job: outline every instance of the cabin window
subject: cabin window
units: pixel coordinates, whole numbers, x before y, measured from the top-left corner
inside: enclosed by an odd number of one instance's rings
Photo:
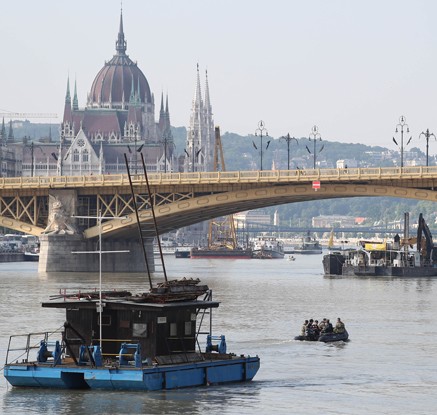
[[[110,326],[111,324],[111,316],[109,315],[103,315],[102,318],[102,326]],[[100,325],[100,313],[98,316],[98,325]]]
[[[132,333],[133,337],[141,337],[146,338],[147,336],[147,324],[143,323],[134,323],[133,325],[133,329]]]
[[[177,335],[177,324],[175,323],[170,323],[170,337],[176,337]]]
[[[192,325],[191,321],[187,321],[189,322],[185,322],[185,335],[188,336],[186,335],[190,335],[192,334],[191,329],[192,331]]]

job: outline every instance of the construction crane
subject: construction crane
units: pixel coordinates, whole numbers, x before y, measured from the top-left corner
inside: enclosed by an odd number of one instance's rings
[[[13,118],[44,118],[49,119],[54,118],[58,118],[58,115],[53,113],[25,113],[9,112],[5,111],[7,112],[0,112],[0,117],[4,118],[5,117],[12,119]]]
[[[208,249],[217,249],[223,247],[230,249],[237,249],[237,240],[236,235],[233,215],[229,215],[222,218],[217,218],[209,222],[208,243]],[[213,171],[226,171],[225,165],[220,133],[220,128],[215,126],[215,137],[213,161]]]

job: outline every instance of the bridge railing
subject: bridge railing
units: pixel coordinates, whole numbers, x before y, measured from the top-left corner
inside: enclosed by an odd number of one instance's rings
[[[384,167],[329,169],[284,170],[242,171],[208,172],[164,173],[149,173],[149,180],[152,185],[167,185],[223,183],[255,183],[302,182],[307,183],[315,180],[335,182],[359,180],[410,179],[437,178],[437,166],[416,166],[414,167]],[[124,174],[103,174],[101,175],[60,176],[12,177],[0,178],[0,189],[41,188],[95,187],[100,186],[129,186],[128,176]],[[142,174],[132,175],[133,185],[145,185],[145,179]]]

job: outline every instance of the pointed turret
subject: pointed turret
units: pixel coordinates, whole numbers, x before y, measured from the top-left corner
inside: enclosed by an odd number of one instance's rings
[[[141,105],[141,92],[140,83],[140,79],[138,76],[137,84],[136,101],[137,104]]]
[[[165,112],[166,122],[166,126],[169,130],[171,126],[170,123],[170,117],[168,101],[168,95],[167,93],[166,98]]]
[[[127,43],[125,40],[123,28],[123,18],[122,11],[121,9],[120,19],[120,23],[119,27],[118,38],[116,42],[116,50],[118,55],[125,55],[125,54],[127,47]]]
[[[208,77],[208,73],[209,72],[205,71],[206,76],[205,89],[205,97],[204,104],[206,111],[211,111],[210,97],[209,90]]]
[[[13,129],[12,124],[12,120],[10,120],[9,127],[8,137],[8,141],[13,141],[14,139]]]
[[[74,85],[74,89],[73,106],[73,110],[76,111],[79,109],[78,102],[77,94],[77,90],[76,79]]]
[[[72,121],[71,99],[70,91],[69,76],[67,79],[67,88],[65,101],[64,112],[63,122],[66,123],[71,123]]]
[[[134,80],[132,76],[131,86],[131,90],[130,94],[129,103],[131,105],[135,103],[135,95],[134,84]]]
[[[160,133],[160,134],[162,137],[165,131],[165,116],[164,105],[163,92],[161,92],[161,99],[160,112],[159,117],[158,126]]]
[[[214,154],[215,132],[215,128],[213,119],[212,108],[210,100],[209,86],[208,77],[208,73],[209,72],[205,71],[206,80],[205,81],[205,96],[204,105],[205,127],[204,141],[205,157],[205,168],[208,172],[208,170],[213,167],[212,165]]]
[[[199,69],[199,64],[197,64],[197,79],[195,92],[193,100],[193,108],[195,105],[197,109],[198,107],[200,110],[203,106],[201,91],[201,87]]]
[[[6,130],[4,118],[3,116],[2,125],[2,126],[0,134],[1,144],[6,144],[7,137],[6,134]]]
[[[212,111],[210,102],[208,78],[206,82],[205,95],[205,100],[202,99],[200,80],[199,66],[197,63],[197,76],[195,92],[193,100],[189,127],[187,133],[187,148],[184,166],[185,171],[210,171],[212,167],[212,163],[213,159],[212,154],[215,136],[214,131],[214,126],[212,116]]]

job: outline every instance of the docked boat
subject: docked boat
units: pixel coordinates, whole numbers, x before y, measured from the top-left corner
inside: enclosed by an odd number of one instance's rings
[[[24,251],[23,255],[24,261],[28,261],[37,262],[39,261],[39,250],[27,250],[29,251]]]
[[[253,258],[264,259],[273,259],[284,258],[283,241],[278,240],[274,237],[269,237],[263,236],[252,240],[252,248]]]
[[[395,235],[393,242],[381,241],[361,241],[358,248],[341,251],[333,251],[323,256],[324,275],[329,276],[343,275],[348,276],[391,277],[430,277],[437,276],[437,249],[433,243],[432,236],[422,214],[419,215],[417,237],[410,238],[408,233],[409,217],[405,214],[404,236]],[[411,249],[416,244],[416,250]]]
[[[150,287],[148,291],[136,294],[125,291],[101,291],[101,281],[99,291],[70,293],[62,292],[42,304],[45,308],[65,309],[65,322],[59,330],[10,336],[4,369],[4,377],[12,386],[72,389],[111,389],[133,391],[146,391],[248,381],[252,380],[260,366],[259,356],[229,353],[224,334],[216,335],[212,333],[212,313],[220,304],[212,299],[212,291],[198,279],[184,278],[177,280],[168,280],[163,261],[164,281],[153,286],[145,250],[144,255]],[[143,155],[141,154],[148,191],[150,193]],[[128,161],[125,155],[126,168],[130,179]],[[98,254],[107,253],[99,246]],[[139,233],[143,239],[142,231],[138,220]],[[134,199],[133,187],[130,180],[132,195]]]
[[[322,252],[322,247],[319,242],[319,241],[314,238],[310,237],[309,232],[308,233],[303,239],[302,237],[302,243],[296,247],[295,246],[294,253],[297,254],[321,254]]]
[[[191,249],[190,257],[195,259],[198,258],[217,258],[240,259],[248,259],[252,258],[252,249],[244,249],[240,247],[232,248],[224,246],[223,247],[207,248],[199,248],[195,247]]]
[[[191,253],[191,249],[186,247],[178,247],[174,252],[175,258],[190,258]]]

